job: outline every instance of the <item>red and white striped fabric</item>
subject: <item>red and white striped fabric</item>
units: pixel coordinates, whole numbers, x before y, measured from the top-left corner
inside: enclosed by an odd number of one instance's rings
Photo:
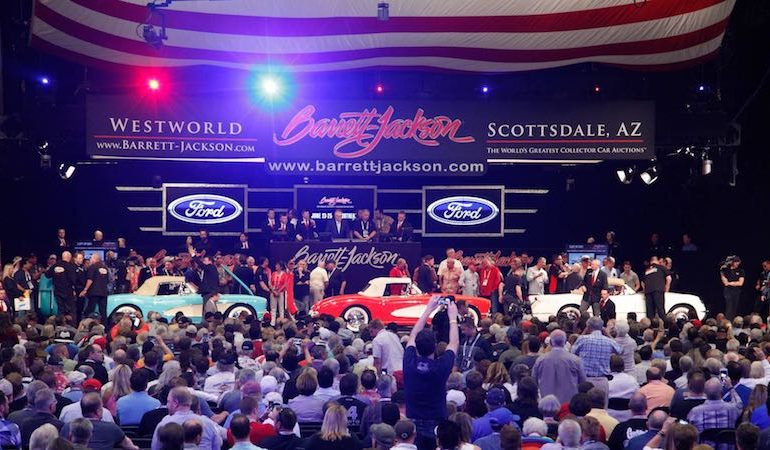
[[[658,70],[699,62],[718,52],[735,0],[390,0],[390,21],[377,20],[377,0],[263,0],[177,1],[160,11],[165,17],[168,39],[161,49],[152,48],[137,33],[137,26],[148,18],[147,0],[36,0],[32,28],[33,46],[90,65],[149,67],[179,67],[205,65],[251,70],[264,66],[285,65],[299,72],[331,71],[373,67],[424,68],[478,72],[507,72],[548,68],[584,62],[593,62]]]

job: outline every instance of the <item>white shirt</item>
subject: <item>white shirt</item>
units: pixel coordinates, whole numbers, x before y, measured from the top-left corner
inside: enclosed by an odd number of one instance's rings
[[[539,269],[535,266],[528,268],[526,274],[526,278],[529,283],[528,295],[543,295],[545,292],[545,284],[548,280],[548,275],[544,268]],[[539,274],[543,274],[538,279],[534,278]]]
[[[641,385],[647,382],[646,372],[651,366],[651,361],[641,361],[640,363],[636,364],[635,369],[635,373],[637,382]]]
[[[622,372],[620,373],[612,373],[613,379],[608,381],[608,389],[609,391],[608,398],[630,398],[639,389],[639,385],[636,379],[636,377],[627,373]]]
[[[309,279],[309,287],[317,289],[325,289],[325,285],[329,280],[329,276],[327,272],[324,268],[320,267],[316,267],[310,272]]]
[[[218,395],[233,389],[235,382],[235,374],[232,372],[218,372],[218,373],[208,376],[205,381],[203,391],[209,394]]]
[[[61,412],[59,418],[62,422],[67,423],[79,418],[83,418],[83,416],[80,402],[76,402],[63,407]],[[112,415],[107,408],[103,408],[102,413],[102,421],[106,422],[115,423]]]
[[[389,374],[399,371],[403,369],[403,360],[404,350],[397,335],[383,328],[375,337],[372,342],[372,352],[373,356],[379,358],[382,364],[382,368],[387,370]]]
[[[340,391],[333,387],[325,388],[319,388],[315,391],[314,396],[322,398],[328,401],[336,398],[340,396]]]

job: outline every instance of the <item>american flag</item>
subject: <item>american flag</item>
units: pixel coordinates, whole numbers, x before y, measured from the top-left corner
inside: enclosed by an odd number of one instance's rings
[[[377,20],[378,0],[268,0],[176,1],[151,16],[145,0],[35,0],[31,40],[34,47],[89,65],[122,68],[127,66],[171,68],[202,65],[251,70],[283,64],[298,72],[336,71],[374,67],[410,69],[419,68],[475,72],[507,72],[533,70],[590,62],[650,70],[665,70],[696,63],[716,55],[736,0],[389,0],[389,21]],[[149,22],[159,31],[162,14],[168,38],[158,49],[148,44],[142,36],[142,25]]]

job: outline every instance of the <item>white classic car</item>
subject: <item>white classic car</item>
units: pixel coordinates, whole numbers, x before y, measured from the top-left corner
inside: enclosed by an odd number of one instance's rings
[[[583,295],[577,290],[570,293],[560,294],[530,295],[529,299],[532,311],[532,315],[543,321],[562,312],[573,318],[578,318],[580,314],[580,306]],[[615,287],[616,292],[610,296],[616,307],[616,318],[625,319],[628,313],[633,312],[637,314],[637,320],[646,317],[646,303],[644,293],[636,292],[629,286],[619,279],[610,279],[609,284]],[[690,312],[694,312],[699,320],[703,320],[707,313],[707,308],[697,295],[669,292],[665,294],[665,303],[664,307],[667,314],[673,314],[678,317],[687,317]],[[591,308],[588,308],[589,314],[591,314]]]

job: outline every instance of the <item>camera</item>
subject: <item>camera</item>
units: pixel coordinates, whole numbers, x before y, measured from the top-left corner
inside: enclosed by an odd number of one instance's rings
[[[448,306],[450,302],[455,302],[455,300],[454,296],[449,295],[451,296],[443,296],[438,299],[438,305],[441,306]]]

